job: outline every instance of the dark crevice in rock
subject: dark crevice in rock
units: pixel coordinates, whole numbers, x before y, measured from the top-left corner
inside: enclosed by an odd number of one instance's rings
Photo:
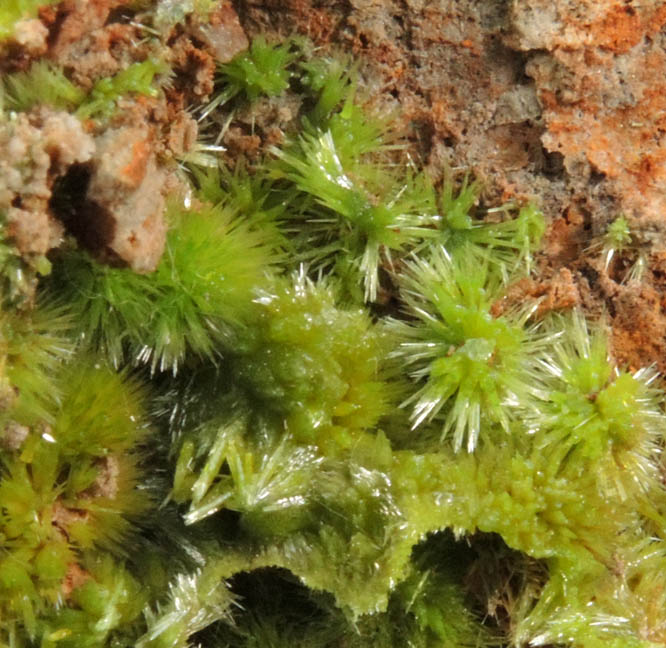
[[[92,200],[86,197],[92,174],[91,165],[78,163],[71,166],[66,174],[56,180],[49,205],[54,214],[63,224],[67,232],[73,236],[81,246],[95,254],[100,254],[105,251],[115,235],[115,220],[112,214]]]

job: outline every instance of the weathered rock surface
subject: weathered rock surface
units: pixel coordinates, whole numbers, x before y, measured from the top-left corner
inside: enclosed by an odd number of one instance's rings
[[[165,171],[159,168],[156,162],[150,134],[146,127],[138,126],[106,130],[96,141],[96,151],[90,165],[92,170],[86,198],[98,208],[99,212],[107,214],[108,238],[104,241],[105,247],[136,271],[147,272],[155,269],[161,257],[165,242],[166,226],[163,215],[164,207],[164,197],[162,193],[166,177]]]
[[[157,9],[168,18],[161,47],[155,39],[149,44],[137,9],[127,0],[67,0],[41,9],[40,18],[19,23],[11,46],[15,52],[3,62],[9,70],[28,68],[31,57],[47,56],[84,90],[90,90],[98,80],[112,76],[149,56],[167,60],[174,73],[157,96],[126,95],[117,102],[117,109],[108,121],[83,123],[73,115],[41,108],[0,124],[0,149],[7,154],[0,159],[0,209],[6,214],[6,234],[25,260],[44,255],[60,244],[68,232],[101,260],[128,266],[141,273],[155,270],[163,253],[166,231],[163,213],[167,187],[174,188],[174,158],[184,157],[197,141],[197,122],[184,110],[194,102],[204,101],[212,91],[217,62],[227,61],[248,46],[247,37],[230,2],[222,0],[206,21],[188,13],[195,7],[163,0]]]
[[[204,22],[198,17],[190,21],[188,28],[190,34],[205,44],[217,62],[224,63],[233,59],[236,54],[247,49],[249,42],[236,13],[230,3],[225,0],[208,16],[208,20]]]
[[[53,217],[49,205],[55,180],[73,164],[87,162],[91,157],[95,148],[93,140],[84,130],[80,121],[68,113],[41,107],[29,113],[18,114],[12,121],[0,122],[0,150],[4,153],[0,158],[0,210],[6,211],[7,233],[13,240],[19,252],[25,255],[43,255],[60,243],[63,232],[62,224]]]

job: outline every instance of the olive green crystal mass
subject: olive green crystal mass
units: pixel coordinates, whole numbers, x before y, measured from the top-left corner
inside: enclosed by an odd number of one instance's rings
[[[219,64],[213,97],[204,104],[187,106],[199,123],[200,139],[170,165],[174,189],[167,198],[164,252],[154,270],[142,273],[102,254],[66,228],[64,244],[47,254],[21,254],[8,223],[17,203],[2,196],[26,196],[33,158],[27,149],[0,168],[0,207],[3,235],[0,251],[0,646],[11,648],[285,648],[467,648],[481,646],[551,646],[579,648],[650,648],[666,644],[666,501],[664,495],[664,394],[655,370],[619,368],[609,353],[604,318],[589,322],[579,310],[542,316],[536,300],[518,307],[504,304],[509,286],[531,273],[546,224],[535,204],[484,206],[479,183],[460,177],[436,181],[400,158],[401,144],[388,119],[363,108],[363,86],[351,61],[316,52],[305,38],[272,44],[259,37],[231,61]],[[3,78],[0,143],[16,142],[25,120],[51,111],[101,133],[111,128],[120,102],[160,96],[173,82],[163,36],[197,11],[204,19],[215,3],[136,2],[151,54],[85,89],[54,64],[39,60]],[[218,156],[217,133],[234,114],[287,94],[299,97],[298,128],[260,157],[229,162]],[[0,39],[10,39],[17,21],[33,17],[44,2],[14,1],[0,7]],[[617,219],[597,249],[608,261],[632,244],[626,221]],[[62,215],[81,208],[65,182],[55,186],[50,205]]]

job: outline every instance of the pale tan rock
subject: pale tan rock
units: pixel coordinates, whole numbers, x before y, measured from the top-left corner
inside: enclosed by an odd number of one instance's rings
[[[190,27],[190,33],[207,45],[217,62],[222,63],[228,62],[250,45],[246,35],[241,26],[237,15],[230,2],[222,2],[219,7],[210,14],[207,21],[196,20]]]
[[[41,56],[47,51],[48,45],[47,40],[49,32],[45,25],[39,19],[26,19],[15,23],[13,39],[15,43],[23,48],[31,56]]]
[[[632,6],[613,0],[586,2],[566,0],[516,0],[512,6],[516,38],[512,42],[524,50],[538,49],[542,51],[526,65],[526,72],[535,80],[546,129],[541,139],[546,149],[563,156],[565,167],[571,176],[585,179],[593,176],[604,180],[607,192],[611,192],[619,203],[615,216],[621,212],[640,221],[660,219],[666,211],[666,114],[666,38],[662,32],[666,22],[666,5],[662,3],[643,3]]]
[[[115,129],[110,129],[97,139],[97,150],[91,166],[92,170],[87,196],[88,200],[108,214],[112,222],[112,232],[105,246],[137,272],[147,272],[155,270],[163,252],[166,234],[166,225],[163,218],[164,202],[163,192],[167,174],[156,164],[149,130],[145,127],[122,127]]]
[[[7,450],[14,451],[20,449],[27,438],[30,432],[29,428],[14,421],[9,421],[0,435],[0,447]]]
[[[7,212],[7,234],[13,241],[19,251],[23,254],[43,255],[53,248],[58,246],[62,239],[64,231],[61,223],[54,219],[50,214],[43,210],[44,206],[40,204],[40,208],[29,210],[10,207]]]
[[[172,124],[167,137],[167,145],[169,149],[176,157],[180,157],[192,149],[196,142],[198,133],[198,124],[188,113],[180,113],[173,124]]]
[[[97,463],[98,474],[93,484],[89,490],[88,495],[94,498],[101,497],[113,500],[118,494],[119,488],[120,468],[118,460],[115,456],[110,455],[105,457],[100,458]]]
[[[79,120],[67,113],[43,106],[28,113],[21,113],[11,120],[0,123],[0,150],[6,151],[7,155],[0,157],[0,209],[5,209],[7,216],[7,234],[11,237],[19,252],[25,255],[43,255],[62,241],[63,227],[52,215],[49,205],[55,178],[64,173],[73,163],[84,163],[90,159],[95,148],[93,138],[85,132]]]
[[[63,112],[54,113],[47,108],[40,108],[37,113],[42,120],[40,137],[44,149],[48,153],[53,166],[52,171],[59,174],[75,163],[85,162],[90,159],[95,149],[94,141],[85,131],[80,121],[73,115]]]

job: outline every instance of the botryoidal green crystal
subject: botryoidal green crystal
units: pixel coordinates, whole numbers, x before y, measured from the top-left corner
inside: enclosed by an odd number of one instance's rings
[[[535,205],[500,205],[486,222],[477,182],[431,181],[423,172],[387,161],[400,148],[385,122],[363,110],[355,70],[317,52],[302,38],[275,45],[259,37],[239,58],[221,67],[212,103],[203,108],[203,121],[293,92],[303,95],[299,129],[264,160],[211,169],[191,168],[189,204],[170,199],[166,252],[156,272],[141,275],[101,263],[71,240],[30,276],[40,286],[33,305],[17,299],[16,269],[23,263],[3,236],[0,403],[0,646],[55,648],[252,648],[467,648],[483,646],[655,647],[666,643],[666,503],[663,484],[664,398],[656,371],[619,368],[611,356],[603,321],[589,321],[578,311],[536,319],[536,302],[518,309],[496,310],[511,283],[531,272],[545,224]],[[163,67],[149,60],[85,94],[59,70],[41,63],[6,81],[6,108],[20,111],[45,101],[81,117],[111,114],[117,94],[158,92]],[[173,3],[159,2],[155,20],[182,20]],[[613,228],[613,254],[622,254],[625,237],[619,226]],[[505,579],[490,571],[501,556]],[[44,91],[35,93],[32,79],[43,79]]]

